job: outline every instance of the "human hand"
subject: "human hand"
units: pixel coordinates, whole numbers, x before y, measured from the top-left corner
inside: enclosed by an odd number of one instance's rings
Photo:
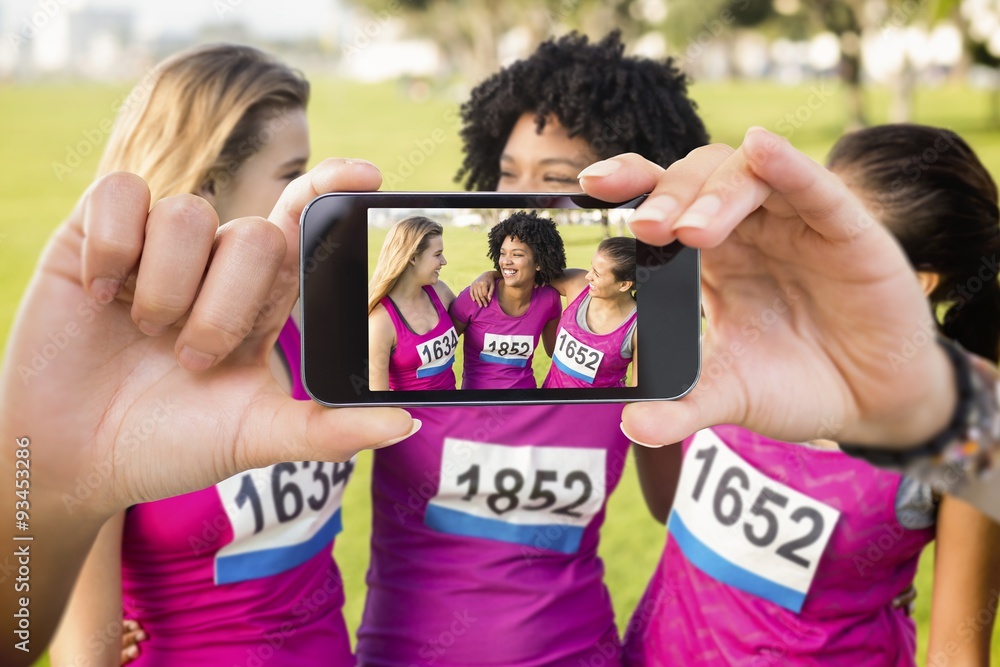
[[[475,302],[481,307],[488,306],[495,290],[495,275],[493,271],[487,271],[476,278],[470,286],[470,295]]]
[[[680,401],[630,404],[623,413],[623,427],[635,441],[655,445],[677,442],[701,428],[729,422],[775,438],[792,441],[826,438],[882,447],[918,444],[946,426],[957,399],[952,370],[944,352],[933,342],[935,327],[927,302],[901,248],[837,176],[794,149],[785,139],[754,127],[737,150],[719,145],[700,148],[665,170],[635,155],[623,155],[594,165],[581,173],[581,183],[589,195],[618,202],[648,191],[652,193],[629,222],[632,232],[647,244],[664,245],[676,240],[702,249],[702,286],[706,321],[701,378],[696,388]]]
[[[123,631],[121,639],[121,666],[127,665],[139,657],[139,642],[147,640],[146,634],[136,620],[126,619],[123,622]]]
[[[111,174],[94,184],[45,250],[12,333],[2,385],[4,434],[31,436],[33,476],[52,490],[73,492],[92,471],[101,479],[70,508],[78,517],[103,519],[130,505],[204,488],[239,472],[290,460],[346,460],[360,450],[397,440],[410,432],[414,424],[404,411],[393,409],[332,409],[290,398],[272,377],[267,360],[298,295],[298,222],[302,209],[315,195],[336,190],[375,190],[381,178],[374,166],[359,161],[327,160],[288,186],[268,219],[242,218],[219,227],[215,211],[202,199],[189,195],[166,198],[150,207],[148,188],[136,175]]]

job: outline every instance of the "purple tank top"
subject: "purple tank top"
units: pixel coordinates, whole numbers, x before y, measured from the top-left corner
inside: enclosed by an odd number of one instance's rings
[[[892,605],[892,599],[912,583],[921,550],[934,538],[934,529],[910,530],[899,524],[895,512],[900,475],[879,470],[839,452],[772,440],[731,425],[704,430],[683,443],[685,454],[664,554],[626,632],[627,665],[671,665],[690,664],[848,666],[915,665],[916,638],[913,620]]]
[[[391,354],[389,368],[389,384],[391,390],[455,390],[456,380],[453,369],[458,338],[447,310],[432,286],[424,286],[423,289],[430,299],[438,315],[437,324],[426,334],[416,334],[411,328],[389,297],[384,297],[380,302],[386,309],[395,327],[397,342]]]
[[[411,410],[424,423],[419,433],[393,447],[377,450],[374,457],[372,559],[367,578],[369,589],[357,647],[360,664],[377,666],[433,664],[438,667],[620,665],[620,648],[610,598],[602,580],[603,565],[596,551],[607,498],[620,479],[630,445],[619,429],[621,404],[551,406],[494,406],[487,408],[440,408]]]
[[[543,388],[557,388],[624,387],[626,374],[631,358],[622,356],[622,347],[626,337],[632,335],[638,312],[634,311],[614,330],[606,334],[596,334],[581,327],[578,320],[581,308],[589,294],[589,289],[584,289],[561,315],[552,364],[543,384]]]
[[[534,289],[527,312],[517,317],[508,316],[500,307],[498,298],[494,297],[486,307],[480,308],[470,296],[470,287],[463,290],[452,305],[450,311],[455,320],[466,324],[464,335],[463,389],[537,389],[532,367],[533,357],[546,324],[561,315],[561,297],[552,286],[544,285]]]
[[[122,574],[124,617],[138,620],[150,638],[141,645],[140,657],[132,663],[139,667],[177,665],[194,666],[284,664],[337,667],[355,664],[343,615],[344,592],[340,574],[332,558],[333,537],[341,530],[340,500],[353,464],[291,462],[244,473],[201,491],[134,506],[127,511],[122,544]],[[299,332],[290,318],[278,338],[293,379],[293,397],[307,399],[300,380]]]

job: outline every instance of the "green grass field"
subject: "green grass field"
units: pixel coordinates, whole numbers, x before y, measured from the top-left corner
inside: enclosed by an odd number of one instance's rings
[[[92,177],[118,99],[128,91],[124,86],[54,85],[0,86],[0,125],[5,131],[0,147],[0,198],[4,209],[0,221],[0,335],[5,341],[19,300],[46,239],[74,205]],[[380,165],[391,189],[432,190],[459,189],[452,179],[460,160],[454,101],[441,94],[421,103],[412,102],[393,84],[370,87],[337,81],[315,80],[310,115],[314,159],[329,156],[365,157]],[[691,89],[714,140],[737,144],[747,126],[760,125],[789,135],[793,143],[820,161],[842,130],[845,101],[837,86],[788,88],[771,85],[734,83],[697,85]],[[616,493],[611,498],[600,546],[619,623],[623,627],[643,590],[664,543],[664,530],[646,511],[630,464]],[[1000,132],[989,123],[989,93],[956,87],[920,91],[916,101],[916,121],[947,126],[959,132],[972,144],[994,175],[1000,175]],[[346,616],[352,630],[358,623],[364,598],[364,574],[367,566],[370,513],[368,482],[372,459],[364,453],[344,499],[345,532],[337,539],[336,555],[344,576],[347,593]],[[920,645],[918,656],[923,665],[930,606],[932,556],[930,548],[921,563],[918,579],[917,617]],[[464,287],[458,269],[465,257],[472,259],[463,271],[472,271],[476,260],[486,269],[485,248],[466,250],[456,235],[444,278],[455,288]],[[873,121],[884,121],[888,97],[882,90],[869,93]],[[1000,661],[1000,635],[994,634],[993,658]],[[570,259],[586,267],[589,253]],[[818,92],[821,103],[810,109],[809,98]]]

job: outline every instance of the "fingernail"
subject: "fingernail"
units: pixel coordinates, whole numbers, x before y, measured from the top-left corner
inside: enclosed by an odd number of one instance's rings
[[[168,327],[163,325],[156,325],[143,320],[138,321],[138,328],[146,335],[155,337],[161,335],[167,331]]]
[[[136,641],[143,641],[147,639],[147,637],[144,632],[140,631],[141,632],[136,633],[135,637]]]
[[[134,658],[138,656],[138,651],[137,647],[133,646],[125,650],[127,654],[130,658]]]
[[[106,304],[114,300],[121,286],[121,281],[108,278],[96,278],[91,285],[91,292],[99,303]]]
[[[218,356],[204,353],[194,349],[189,346],[184,346],[178,356],[181,365],[190,370],[197,371],[208,370],[215,362]]]
[[[620,428],[622,432],[629,440],[638,445],[649,448],[659,448],[664,446],[664,444],[649,444],[641,441],[630,434],[628,432],[625,427],[624,422],[620,422]]]
[[[710,194],[703,196],[694,202],[673,226],[672,229],[675,230],[682,228],[703,229],[708,227],[711,223],[711,218],[717,215],[721,209],[722,205],[722,200],[716,195]]]
[[[590,165],[581,171],[578,175],[578,179],[593,177],[604,177],[616,173],[622,166],[620,162],[615,160],[604,160]]]
[[[638,221],[662,221],[675,213],[678,207],[678,203],[676,199],[669,195],[658,195],[647,200],[637,209],[633,213],[628,220],[627,224]]]
[[[374,448],[381,448],[396,444],[410,437],[420,430],[422,423],[420,419],[413,419],[413,424],[409,432],[397,438],[384,441],[374,445]]]

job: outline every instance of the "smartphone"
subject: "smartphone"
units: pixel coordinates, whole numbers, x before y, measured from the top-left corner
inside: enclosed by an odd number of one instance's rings
[[[624,222],[645,197],[615,204],[576,194],[371,192],[325,194],[311,201],[301,217],[301,270],[302,380],[311,398],[327,406],[407,406],[621,402],[678,399],[697,383],[701,361],[700,254],[678,243],[658,248],[633,239],[606,243],[619,249],[615,270],[628,263],[621,260],[621,247],[635,253],[631,285],[608,268],[609,251],[596,252],[606,237],[630,237]],[[418,253],[403,243],[414,223],[440,225],[430,251]],[[538,285],[543,263],[551,264],[552,246],[564,247],[567,270],[549,284]],[[407,268],[411,299],[395,303],[382,279]],[[485,308],[471,301],[471,282],[491,270],[495,294]],[[374,302],[368,292],[381,258],[382,265]],[[503,233],[518,228],[525,242]]]

